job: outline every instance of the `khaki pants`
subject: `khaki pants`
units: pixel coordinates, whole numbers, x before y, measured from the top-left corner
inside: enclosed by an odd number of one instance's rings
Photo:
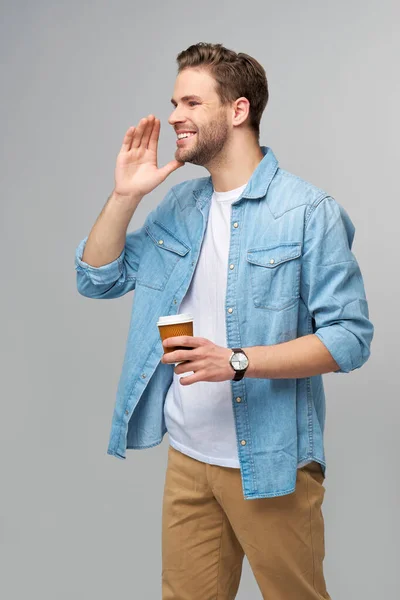
[[[325,491],[321,466],[315,461],[298,470],[295,493],[279,497],[245,500],[243,496],[240,470],[200,462],[169,446],[162,510],[162,600],[230,600],[235,598],[239,587],[244,554],[248,560],[264,600],[330,600],[323,575],[324,543],[324,523],[321,508]]]

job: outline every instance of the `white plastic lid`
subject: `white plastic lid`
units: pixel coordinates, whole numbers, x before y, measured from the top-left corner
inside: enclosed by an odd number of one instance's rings
[[[193,321],[193,315],[189,313],[183,313],[179,314],[166,316],[160,316],[157,325],[167,325],[171,324],[184,323]]]

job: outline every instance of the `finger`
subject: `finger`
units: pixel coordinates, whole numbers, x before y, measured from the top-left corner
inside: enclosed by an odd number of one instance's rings
[[[174,368],[174,373],[178,375],[179,374],[185,373],[191,371],[195,371],[195,367],[193,362],[187,360],[185,361],[176,361],[180,364],[176,364]]]
[[[161,168],[159,170],[160,175],[164,178],[164,180],[175,170],[184,166],[185,162],[174,160],[168,163],[168,164]]]
[[[142,118],[139,122],[138,126],[134,134],[131,149],[136,149],[140,147],[143,135],[144,132],[147,125],[147,120],[146,118]]]
[[[206,379],[203,379],[204,375],[205,375],[204,371],[199,371],[196,373],[183,377],[180,378],[179,381],[181,385],[189,385],[199,381],[206,381]]]
[[[160,120],[156,118],[155,118],[153,126],[151,133],[148,147],[150,151],[157,152],[160,129]]]
[[[147,118],[147,124],[142,137],[141,144],[145,150],[146,148],[147,150],[149,141],[154,125],[154,116],[150,114]]]
[[[173,352],[167,352],[169,353],[164,353],[162,357],[161,358],[161,362],[167,364],[172,364],[176,362],[180,362],[175,357],[175,353]]]
[[[131,126],[127,131],[125,135],[122,143],[121,150],[122,151],[126,152],[130,150],[135,130],[135,127]]]
[[[204,338],[188,336],[173,336],[165,339],[163,342],[163,347],[176,346],[187,346],[191,347],[203,345],[204,342]]]
[[[185,361],[194,360],[195,356],[193,355],[192,351],[179,349],[172,352],[168,352],[163,354],[163,362],[170,363],[176,363],[181,361]]]
[[[174,371],[177,374],[179,374],[187,372],[192,371],[196,372],[205,367],[205,363],[203,361],[193,360],[178,360],[177,363],[180,363],[175,366]]]

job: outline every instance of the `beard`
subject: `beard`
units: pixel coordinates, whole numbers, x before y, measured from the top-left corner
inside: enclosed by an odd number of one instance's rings
[[[176,148],[175,159],[184,162],[186,162],[201,166],[205,166],[215,163],[215,159],[221,152],[229,137],[229,129],[225,112],[221,112],[214,120],[201,128],[201,130],[197,130],[196,135],[184,146]]]

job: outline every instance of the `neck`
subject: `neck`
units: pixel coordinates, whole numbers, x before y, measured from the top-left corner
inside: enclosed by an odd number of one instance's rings
[[[211,174],[214,190],[218,192],[223,192],[238,188],[246,183],[251,177],[254,171],[264,156],[257,140],[252,136],[251,138],[230,140],[226,145],[221,153],[215,159],[212,165],[207,165],[206,168]]]

